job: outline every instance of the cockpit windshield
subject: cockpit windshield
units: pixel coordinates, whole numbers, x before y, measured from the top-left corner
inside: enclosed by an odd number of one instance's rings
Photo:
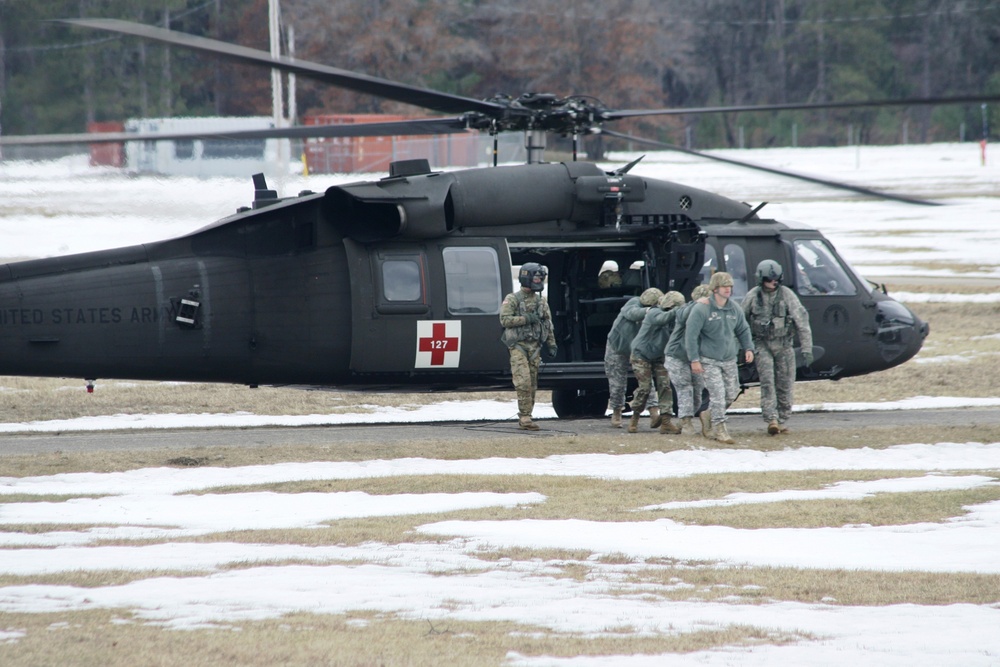
[[[828,295],[853,295],[857,293],[857,286],[850,276],[854,271],[840,261],[826,242],[820,239],[795,240],[795,260],[796,268],[795,285],[798,293],[805,296]]]

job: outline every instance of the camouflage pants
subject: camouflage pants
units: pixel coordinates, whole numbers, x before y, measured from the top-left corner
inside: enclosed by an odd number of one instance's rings
[[[667,356],[665,363],[676,397],[678,409],[677,416],[681,418],[694,416],[695,412],[700,408],[704,386],[703,375],[691,372],[690,363],[676,358]]]
[[[780,344],[759,343],[755,355],[755,362],[760,380],[760,393],[762,417],[767,422],[775,420],[783,424],[791,415],[793,400],[793,389],[796,371],[794,349],[790,346],[784,346]]]
[[[519,417],[531,416],[534,404],[538,381],[538,371],[540,360],[540,343],[536,341],[521,341],[509,349],[512,381],[516,391]]]
[[[710,402],[711,420],[714,425],[726,421],[726,411],[738,395],[739,387],[739,380],[738,369],[736,360],[724,361],[702,358],[701,363],[704,370],[703,377],[705,385],[709,392]]]
[[[654,395],[654,403],[658,395],[658,406],[663,414],[670,414],[672,409],[672,396],[669,383],[669,376],[664,365],[664,358],[662,357],[649,361],[633,355],[630,359],[634,376],[639,384],[633,397],[632,404],[633,414],[639,414],[646,408],[647,402],[651,395]],[[656,394],[651,394],[655,385]]]
[[[606,347],[604,359],[605,371],[608,380],[610,397],[608,406],[613,410],[623,408],[625,404],[625,398],[630,367],[630,360],[628,355],[619,354],[609,346]],[[651,390],[650,397],[654,402],[658,399],[655,391]]]

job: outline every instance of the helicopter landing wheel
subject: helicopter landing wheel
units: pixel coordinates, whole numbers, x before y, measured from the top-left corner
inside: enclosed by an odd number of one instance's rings
[[[552,401],[553,407],[558,417],[563,419],[584,418],[603,418],[606,412],[609,398],[609,393],[607,389],[552,389]]]

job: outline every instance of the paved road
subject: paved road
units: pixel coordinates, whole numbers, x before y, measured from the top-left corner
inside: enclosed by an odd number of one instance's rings
[[[0,435],[0,456],[42,453],[150,449],[185,449],[193,447],[233,446],[260,447],[287,445],[328,445],[413,440],[465,440],[485,435],[492,437],[542,437],[555,434],[600,435],[623,435],[625,431],[611,431],[606,420],[551,420],[540,422],[543,430],[534,435],[518,430],[512,422],[463,422],[379,425],[341,425],[322,427],[276,427],[74,432],[47,434]],[[794,425],[797,433],[819,430],[839,429],[860,431],[867,428],[900,427],[918,434],[922,426],[995,426],[1000,424],[1000,408],[963,408],[892,411],[831,412],[795,414]],[[759,415],[732,415],[730,423],[730,433],[763,429]]]

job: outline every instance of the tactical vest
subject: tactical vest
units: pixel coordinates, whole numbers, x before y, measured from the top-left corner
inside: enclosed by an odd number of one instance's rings
[[[766,306],[763,289],[759,289],[751,303],[749,321],[754,339],[759,340],[773,342],[783,341],[791,336],[793,331],[787,304],[783,298],[782,287],[779,285],[771,301],[770,307]]]
[[[519,342],[530,341],[537,341],[543,344],[553,332],[551,319],[547,317],[537,323],[505,328],[501,336],[502,342],[510,349]],[[524,316],[530,313],[538,313],[541,318],[543,299],[540,295],[530,304],[525,301],[526,294],[522,289],[513,293],[517,306],[517,315]]]

